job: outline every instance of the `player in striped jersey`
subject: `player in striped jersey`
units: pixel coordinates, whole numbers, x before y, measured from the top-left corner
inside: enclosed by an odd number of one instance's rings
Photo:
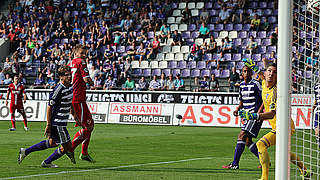
[[[318,83],[314,86],[313,90],[314,89],[315,98],[314,103],[312,109],[312,110],[314,114],[314,120],[313,124],[315,131],[315,133],[318,145],[320,147],[319,129],[319,125],[320,111],[320,83]]]
[[[70,112],[74,115],[77,122],[78,120],[74,114],[72,105],[73,91],[71,84],[71,71],[70,67],[66,66],[61,66],[58,70],[60,81],[51,93],[50,93],[48,106],[47,111],[47,125],[45,131],[45,135],[49,138],[46,140],[44,140],[25,149],[21,147],[19,152],[18,163],[20,164],[24,158],[33,152],[55,147],[62,145],[58,148],[45,160],[41,164],[42,168],[43,167],[53,168],[58,167],[51,162],[63,156],[71,147],[71,142],[69,134],[66,127]]]
[[[260,83],[252,78],[252,71],[249,67],[245,66],[242,69],[242,75],[245,80],[240,83],[240,87],[239,98],[240,102],[238,106],[234,112],[233,111],[234,116],[238,116],[238,112],[242,109],[246,110],[250,112],[260,112],[263,107],[262,107],[261,91],[262,91]],[[251,120],[245,120],[242,125],[240,133],[239,133],[235,150],[233,162],[228,165],[221,167],[227,169],[239,169],[239,162],[242,154],[246,145],[252,153],[259,159],[258,150],[256,144],[252,140],[253,137],[257,137],[262,124],[263,123]]]
[[[262,166],[262,175],[260,180],[268,180],[270,163],[270,157],[268,153],[267,149],[272,146],[276,144],[276,116],[277,84],[277,65],[274,63],[269,64],[266,69],[265,76],[259,69],[251,59],[243,59],[245,65],[253,69],[258,74],[261,79],[263,79],[262,84],[262,98],[264,106],[265,112],[257,113],[253,113],[246,111],[239,111],[239,115],[243,118],[249,120],[254,120],[259,121],[268,120],[272,127],[272,130],[261,138],[257,143],[259,154],[259,159]],[[295,153],[290,153],[290,159],[292,163],[297,165],[300,171],[303,178],[310,178],[311,174],[310,170],[308,170],[304,164],[300,159]],[[291,120],[291,136],[295,130],[295,126],[293,120]]]

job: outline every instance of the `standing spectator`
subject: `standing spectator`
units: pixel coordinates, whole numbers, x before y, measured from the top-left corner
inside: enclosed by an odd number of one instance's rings
[[[238,72],[236,72],[236,68],[234,67],[232,67],[232,68],[229,79],[228,80],[228,81],[230,85],[229,92],[237,92],[239,91],[240,81],[240,76]]]
[[[184,90],[184,81],[180,76],[180,74],[178,74],[177,73],[176,78],[174,82],[174,86],[176,91]]]
[[[177,45],[181,46],[182,44],[182,37],[180,33],[178,33],[178,30],[175,30],[172,36],[173,42],[172,41],[171,46],[176,46]]]
[[[199,30],[199,34],[198,38],[204,38],[202,39],[209,38],[209,35],[210,31],[208,27],[206,26],[205,22],[202,22],[202,24]]]
[[[90,45],[90,47],[88,51],[88,56],[90,61],[96,61],[97,57],[98,57],[98,53],[96,45],[93,43]]]
[[[151,91],[155,91],[160,90],[160,83],[157,79],[157,77],[155,74],[153,77],[153,80],[150,81],[149,86],[149,90]]]
[[[109,61],[114,61],[116,58],[116,54],[113,49],[113,48],[110,47],[110,44],[107,44],[104,54],[104,58],[103,56],[104,61],[111,60]]]
[[[233,44],[231,40],[230,41],[229,37],[225,37],[225,42],[223,47],[222,48],[222,55],[224,55],[226,53],[232,53],[233,49]]]
[[[90,88],[93,90],[101,90],[103,87],[102,79],[101,75],[97,75],[99,76],[95,76],[93,81],[94,83],[92,87]]]
[[[5,78],[6,79],[4,71],[5,70],[0,68],[0,85],[3,85],[4,83]]]
[[[211,92],[215,92],[219,91],[219,82],[216,78],[214,73],[213,75],[212,73],[210,83],[210,87],[209,88]]]
[[[135,82],[134,81],[129,74],[127,77],[127,81],[126,79],[123,89],[124,90],[134,90],[135,86]]]

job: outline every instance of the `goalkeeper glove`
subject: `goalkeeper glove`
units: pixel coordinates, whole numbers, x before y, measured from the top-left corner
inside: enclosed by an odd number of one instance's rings
[[[242,60],[246,66],[253,70],[254,72],[259,73],[260,71],[260,70],[259,66],[256,66],[252,59],[245,58],[243,59]]]
[[[239,113],[240,117],[244,119],[245,120],[258,120],[259,118],[259,117],[258,113],[251,113],[244,110],[240,110]]]

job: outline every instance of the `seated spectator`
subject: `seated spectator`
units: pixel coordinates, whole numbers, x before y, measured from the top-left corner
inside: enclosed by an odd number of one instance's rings
[[[138,91],[144,91],[148,90],[148,84],[145,80],[145,78],[143,75],[139,80],[137,88]]]
[[[136,43],[136,38],[137,38],[134,33],[134,31],[130,31],[128,36],[127,37],[127,43],[129,43],[125,46],[129,45],[130,46],[134,46],[132,45]]]
[[[43,74],[41,73],[40,72],[34,83],[32,87],[34,89],[40,89],[45,88],[45,82],[43,78]]]
[[[127,77],[127,81],[126,79],[123,89],[124,90],[134,90],[135,86],[135,83],[133,79],[132,80],[130,75],[128,75]]]
[[[178,33],[178,30],[175,30],[172,36],[173,42],[172,41],[171,46],[178,46],[176,45],[181,46],[182,44],[182,37],[180,33]]]
[[[26,53],[22,58],[20,62],[20,66],[22,67],[31,68],[32,61],[32,57],[34,56],[30,55],[29,50],[26,50]]]
[[[27,49],[26,48],[23,43],[24,42],[20,42],[19,45],[19,46],[16,50],[14,54],[14,56],[18,56],[19,60],[21,60],[25,54]]]
[[[45,88],[50,89],[54,89],[54,88],[57,84],[57,80],[54,79],[56,78],[52,75],[54,74],[50,75],[50,76],[45,87]]]
[[[262,31],[269,31],[269,23],[266,18],[267,17],[262,17],[261,20],[259,30]]]
[[[133,30],[133,22],[131,18],[130,19],[130,15],[127,15],[125,20],[124,23],[123,30],[121,31],[125,31],[128,32],[132,30]]]
[[[193,45],[192,49],[191,47],[191,52],[189,54],[187,58],[187,60],[188,62],[190,58],[194,61],[201,61],[202,59],[203,52],[201,48],[198,46],[194,44]]]
[[[205,22],[202,22],[202,24],[199,30],[199,34],[198,38],[204,38],[202,39],[209,38],[209,35],[210,31],[208,27],[206,26]]]
[[[147,59],[153,58],[152,59],[156,58],[156,56],[160,50],[160,41],[158,40],[158,36],[155,36],[154,42],[153,40],[151,44],[150,43],[148,48],[149,50],[149,54],[147,55]]]
[[[222,48],[222,55],[224,55],[226,53],[232,53],[233,51],[233,44],[231,40],[230,41],[229,37],[225,37],[225,42]]]
[[[27,83],[27,81],[23,73],[21,71],[19,74],[19,79],[21,84],[26,85]]]
[[[0,68],[0,85],[3,85],[4,83],[5,78],[6,79],[4,71],[5,70]]]
[[[113,75],[109,75],[105,81],[104,83],[103,90],[110,90],[115,88],[116,87],[116,83],[112,76]]]
[[[113,48],[110,47],[110,44],[107,44],[104,54],[104,61],[108,60],[112,61],[116,60],[116,52],[114,52]]]
[[[275,51],[272,51],[269,57],[267,56],[263,58],[262,59],[263,64],[265,68],[266,68],[269,63],[276,63],[277,61],[276,55]],[[298,55],[299,57],[299,54]]]
[[[217,24],[224,23],[222,24],[226,24],[229,23],[230,13],[230,12],[227,8],[225,4],[222,6],[222,8],[220,12],[219,12]]]
[[[97,77],[96,75],[93,81],[94,83],[93,87],[90,88],[93,90],[101,90],[103,87],[103,83],[102,78],[99,74]]]
[[[137,38],[136,36],[136,41],[140,43],[146,43],[148,39],[148,35],[144,28],[141,28],[140,33],[139,32]]]
[[[137,55],[137,49],[135,44],[134,43],[132,47],[130,47],[130,48],[127,52],[128,57],[127,58],[131,59],[133,61],[134,60],[136,55]]]
[[[253,19],[251,20],[250,25],[250,30],[257,31],[259,31],[261,21],[257,14],[255,14]]]
[[[122,33],[117,31],[114,33],[114,40],[112,45],[115,46],[117,46],[121,44]]]
[[[161,87],[159,80],[158,82],[157,77],[155,74],[153,77],[153,80],[150,81],[149,86],[149,90],[151,91],[155,91],[160,90],[160,85]]]
[[[318,67],[318,61],[317,57],[314,57],[314,53],[311,53],[311,56],[306,58],[305,71],[313,71],[315,67]]]
[[[40,61],[45,54],[45,49],[44,51],[43,45],[36,44],[36,46],[33,52],[33,56],[34,60],[38,60]]]
[[[228,80],[228,81],[230,85],[229,92],[237,92],[239,91],[240,83],[240,76],[238,72],[236,72],[236,68],[234,67],[232,67],[232,68],[229,79]]]
[[[199,82],[199,90],[200,92],[204,92],[209,91],[210,80],[209,82],[208,77],[209,76],[204,76],[202,81],[201,79]]]
[[[90,61],[96,61],[96,60],[98,56],[98,52],[95,44],[93,42],[90,46],[89,51],[88,49],[88,54],[87,54]]]
[[[12,68],[11,67],[13,64],[13,62],[11,62],[9,57],[6,57],[3,68],[4,73],[9,74],[7,73],[12,73]]]
[[[3,81],[3,85],[10,85],[8,84],[12,83],[12,79],[10,75],[11,74],[6,74],[5,77],[6,77]]]
[[[170,91],[174,91],[175,90],[175,86],[173,78],[173,75],[171,74],[170,73],[169,78],[166,82],[166,84],[165,89]]]
[[[160,80],[159,79],[160,86],[160,90],[165,90],[167,81],[164,73],[161,73]]]
[[[217,46],[217,42],[215,40],[213,35],[211,35],[210,38],[209,45],[208,43],[208,48],[207,52],[209,53],[213,53],[211,54],[216,53],[217,53],[218,47]]]
[[[254,41],[254,37],[251,35],[247,46],[246,47],[245,53],[254,54],[252,53],[257,53],[258,47],[258,46],[257,42]]]
[[[203,7],[200,14],[200,22],[203,22],[207,24],[208,23],[209,15],[209,14],[206,8]]]
[[[219,91],[219,83],[215,76],[215,74],[211,74],[211,77],[210,84],[209,88],[211,92],[215,92]]]
[[[141,42],[139,47],[138,48],[136,52],[136,54],[134,58],[135,60],[139,60],[139,62],[140,64],[142,60],[145,59],[146,55],[146,51],[147,51],[145,47],[144,48],[144,43]]]
[[[180,74],[178,74],[177,73],[176,78],[174,81],[174,86],[176,91],[179,91],[184,90],[184,81],[180,76]]]
[[[165,23],[161,26],[160,31],[160,40],[162,43],[166,42],[169,37],[170,39],[170,33],[171,31],[169,26]]]
[[[188,24],[192,23],[192,19],[191,10],[190,10],[186,7],[182,12],[182,16],[181,23]]]
[[[275,31],[270,35],[271,44],[272,46],[276,46],[278,41],[278,27],[275,27]]]

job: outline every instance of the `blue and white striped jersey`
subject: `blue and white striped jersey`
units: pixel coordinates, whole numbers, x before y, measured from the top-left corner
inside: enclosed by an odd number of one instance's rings
[[[49,99],[49,105],[52,109],[51,114],[51,124],[54,126],[67,126],[67,122],[69,118],[71,106],[72,105],[73,91],[72,87],[71,85],[68,89],[66,86],[64,86],[60,81],[50,94]]]
[[[257,112],[259,109],[262,103],[262,96],[261,98],[262,89],[261,84],[257,81],[253,79],[247,84],[243,81],[240,83],[240,89],[239,93],[240,101],[244,102],[243,103],[243,109],[250,112]]]
[[[314,91],[316,103],[316,106],[320,106],[320,83],[317,83],[314,87]]]

